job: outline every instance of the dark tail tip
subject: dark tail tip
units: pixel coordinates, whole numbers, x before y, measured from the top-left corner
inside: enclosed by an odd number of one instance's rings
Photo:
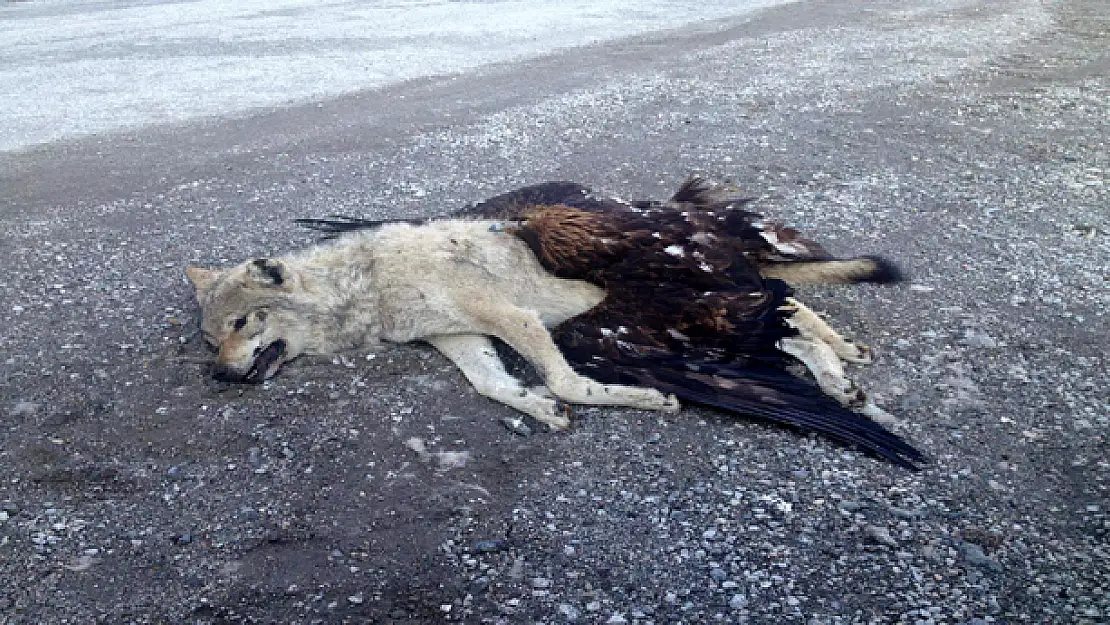
[[[894,262],[879,256],[866,256],[867,259],[874,263],[874,271],[862,281],[881,284],[891,284],[903,282],[908,279],[907,275]]]

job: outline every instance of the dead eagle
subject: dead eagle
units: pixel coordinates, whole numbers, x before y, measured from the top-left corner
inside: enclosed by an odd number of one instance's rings
[[[603,383],[651,387],[684,400],[811,431],[912,469],[925,458],[919,451],[868,417],[888,419],[846,375],[841,362],[871,362],[870,351],[843,338],[794,297],[786,281],[813,283],[899,282],[904,278],[894,264],[877,257],[837,259],[800,233],[743,208],[750,200],[718,194],[703,179],[691,178],[669,200],[628,202],[594,195],[588,188],[572,182],[552,182],[521,188],[487,200],[450,216],[503,221],[505,230],[526,241],[546,269],[559,277],[585,280],[606,289],[605,299],[592,309],[551,329],[552,336],[569,363],[580,373]],[[322,219],[299,219],[297,223],[333,235],[389,223],[337,215]],[[812,372],[814,381],[792,374],[784,367],[798,360]]]

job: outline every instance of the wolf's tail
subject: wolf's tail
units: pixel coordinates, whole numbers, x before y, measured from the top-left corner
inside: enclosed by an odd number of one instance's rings
[[[764,278],[777,278],[792,284],[850,284],[864,282],[888,284],[906,281],[905,275],[899,267],[890,260],[877,256],[863,256],[849,259],[797,260],[761,263],[759,269]]]

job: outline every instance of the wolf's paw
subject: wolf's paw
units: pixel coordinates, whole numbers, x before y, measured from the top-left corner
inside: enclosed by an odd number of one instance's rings
[[[679,399],[674,394],[670,394],[665,397],[665,404],[659,409],[664,412],[675,413],[680,412],[681,406]]]
[[[859,411],[868,403],[867,394],[850,379],[846,377],[826,372],[818,377],[819,385],[826,394],[832,397],[843,406],[852,410]]]
[[[845,392],[846,401],[844,405],[852,410],[859,411],[863,410],[869,402],[868,394],[852,380],[847,380],[850,386]]]
[[[571,410],[569,405],[563,403],[549,398],[543,398],[534,409],[529,411],[530,416],[543,423],[553,430],[563,430],[569,427]]]
[[[570,420],[568,417],[558,414],[553,413],[542,417],[537,416],[538,420],[546,424],[551,430],[560,431],[567,429],[570,424]]]
[[[882,425],[887,426],[899,426],[906,425],[904,421],[899,419],[881,408],[872,402],[868,401],[862,408],[857,411],[861,414]]]
[[[842,345],[834,346],[834,350],[839,358],[847,362],[855,364],[872,364],[876,358],[873,351],[868,345],[853,343],[850,341],[845,340]]]
[[[675,395],[666,395],[655,389],[640,389],[643,395],[639,400],[636,407],[643,409],[667,412],[677,412],[680,408],[679,401]]]

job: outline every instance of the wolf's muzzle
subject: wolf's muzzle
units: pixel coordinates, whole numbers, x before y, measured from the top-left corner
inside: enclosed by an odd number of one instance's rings
[[[244,375],[232,367],[220,364],[214,364],[212,370],[212,377],[220,382],[231,383],[238,383],[243,381]]]
[[[275,369],[285,352],[287,347],[286,341],[280,339],[271,343],[256,356],[248,370],[244,373],[228,365],[217,363],[213,366],[212,375],[216,380],[229,383],[250,383],[255,384],[263,382],[269,377],[271,369]]]

